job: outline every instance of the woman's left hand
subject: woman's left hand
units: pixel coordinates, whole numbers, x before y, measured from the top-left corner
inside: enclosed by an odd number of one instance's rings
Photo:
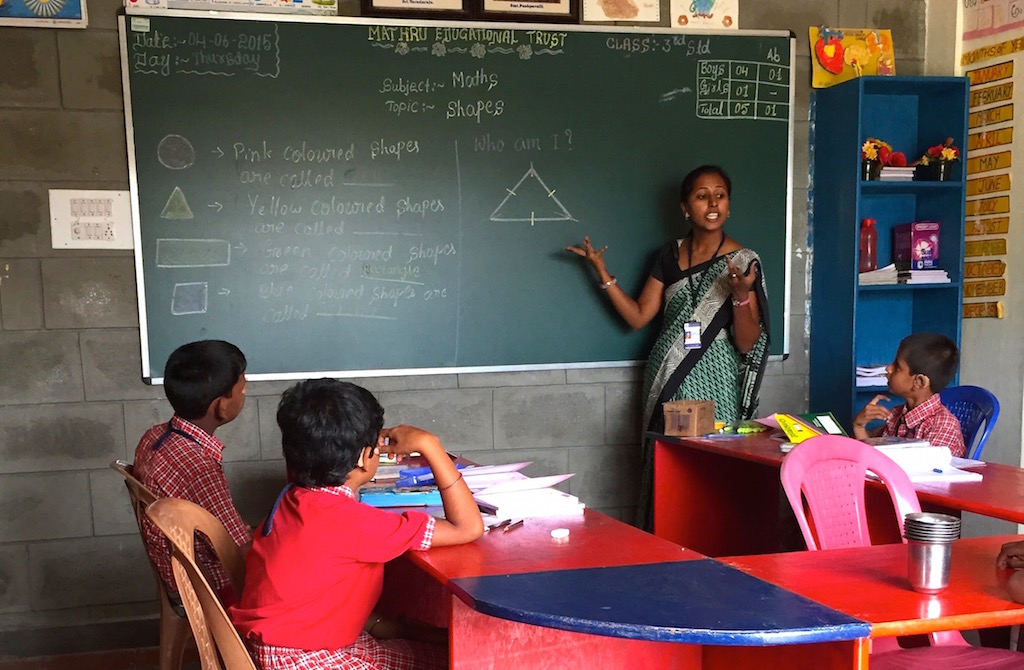
[[[733,299],[742,301],[746,299],[751,290],[757,278],[757,270],[754,265],[759,261],[752,261],[746,272],[744,272],[734,265],[731,259],[727,259],[730,286]]]

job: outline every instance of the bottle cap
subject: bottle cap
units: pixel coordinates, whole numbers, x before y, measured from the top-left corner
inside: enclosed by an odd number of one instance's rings
[[[551,539],[560,540],[564,540],[568,538],[570,533],[569,529],[565,528],[557,528],[550,531]]]
[[[876,224],[876,219],[874,218],[865,218],[861,221],[862,226],[872,226]]]

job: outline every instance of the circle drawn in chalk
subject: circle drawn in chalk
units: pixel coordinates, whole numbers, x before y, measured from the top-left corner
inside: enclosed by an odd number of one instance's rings
[[[185,169],[193,165],[195,161],[195,151],[189,140],[178,134],[169,134],[160,141],[157,150],[157,155],[161,164],[168,169],[177,170]]]

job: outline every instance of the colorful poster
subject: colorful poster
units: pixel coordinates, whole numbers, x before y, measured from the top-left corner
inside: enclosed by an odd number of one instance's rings
[[[0,0],[0,26],[13,26],[87,28],[87,12],[85,0]]]
[[[812,84],[814,88],[824,88],[847,80],[866,75],[896,75],[891,30],[853,29],[836,29],[824,27],[809,27],[812,68]]]
[[[661,18],[659,0],[582,0],[582,17],[584,22],[626,21],[639,23],[644,22],[659,22]]]
[[[739,29],[738,18],[739,5],[738,0],[671,0],[670,4],[671,20],[671,27],[685,29]]]

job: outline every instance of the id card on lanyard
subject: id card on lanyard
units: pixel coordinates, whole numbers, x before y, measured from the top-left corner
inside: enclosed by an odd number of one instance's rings
[[[685,322],[684,329],[684,349],[701,349],[701,323],[698,321]]]

